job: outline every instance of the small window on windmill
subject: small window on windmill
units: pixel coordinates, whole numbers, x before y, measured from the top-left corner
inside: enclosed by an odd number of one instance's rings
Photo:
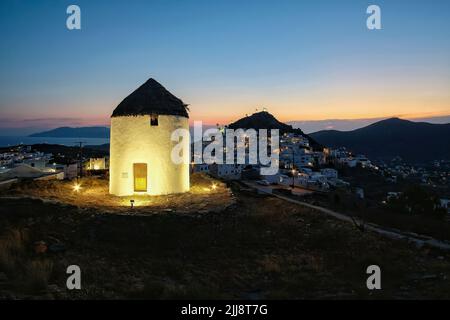
[[[153,115],[153,113],[150,117],[150,125],[153,126],[158,126],[158,115]]]

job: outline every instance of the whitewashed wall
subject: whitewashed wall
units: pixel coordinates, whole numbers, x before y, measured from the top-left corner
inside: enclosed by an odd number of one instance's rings
[[[171,150],[178,142],[171,142],[171,135],[174,130],[181,128],[188,130],[188,119],[184,117],[159,115],[158,126],[150,126],[150,116],[135,116],[111,117],[110,162],[110,193],[120,196],[134,195],[133,163],[147,163],[147,194],[156,195],[185,192],[189,190],[189,154],[186,155],[188,162],[183,164],[174,164],[171,159]],[[185,138],[185,150],[189,150],[189,141]]]

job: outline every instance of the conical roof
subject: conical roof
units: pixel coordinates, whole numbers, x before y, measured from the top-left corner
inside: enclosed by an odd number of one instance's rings
[[[153,114],[166,115],[174,115],[186,117],[188,118],[187,105],[183,103],[183,101],[176,97],[164,88],[162,85],[152,78],[151,78],[128,96],[117,106],[112,115],[112,117],[140,115],[149,115]]]

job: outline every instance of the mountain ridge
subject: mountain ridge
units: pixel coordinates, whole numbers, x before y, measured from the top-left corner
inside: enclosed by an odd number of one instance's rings
[[[301,128],[304,132],[308,134],[313,133],[324,130],[329,130],[348,131],[358,129],[380,121],[389,119],[385,117],[379,117],[375,118],[363,118],[347,119],[331,118],[319,120],[290,120],[285,123],[291,125],[295,128]],[[444,116],[436,116],[417,118],[404,118],[408,120],[415,122],[424,122],[434,124],[443,124],[450,123],[450,115],[446,115]],[[401,118],[403,117],[395,116]]]
[[[450,124],[433,124],[425,122],[417,122],[396,118],[389,118],[369,125],[365,127],[349,131],[323,130],[309,134],[320,143],[333,148],[344,147],[354,152],[364,154],[373,159],[386,160],[399,156],[405,160],[412,162],[421,162],[444,159],[450,159]]]
[[[27,136],[32,137],[45,137],[66,138],[110,138],[110,131],[109,127],[99,126],[90,126],[88,127],[60,127],[46,131],[35,133]]]

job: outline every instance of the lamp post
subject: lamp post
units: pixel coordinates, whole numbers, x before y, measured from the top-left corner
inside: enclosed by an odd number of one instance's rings
[[[291,149],[292,153],[292,172],[291,170],[292,176],[292,189],[296,188],[295,187],[295,175],[296,171],[295,169],[295,165],[294,160],[295,162],[294,156],[295,152],[294,154],[294,148],[292,147],[288,148]]]
[[[296,170],[294,169],[292,169],[292,189],[296,188],[295,187],[295,178]]]
[[[79,177],[82,178],[83,174],[83,168],[82,170],[83,162],[83,154],[82,156],[83,148],[83,144],[86,142],[80,141],[79,142],[75,142],[80,145],[79,146]]]

